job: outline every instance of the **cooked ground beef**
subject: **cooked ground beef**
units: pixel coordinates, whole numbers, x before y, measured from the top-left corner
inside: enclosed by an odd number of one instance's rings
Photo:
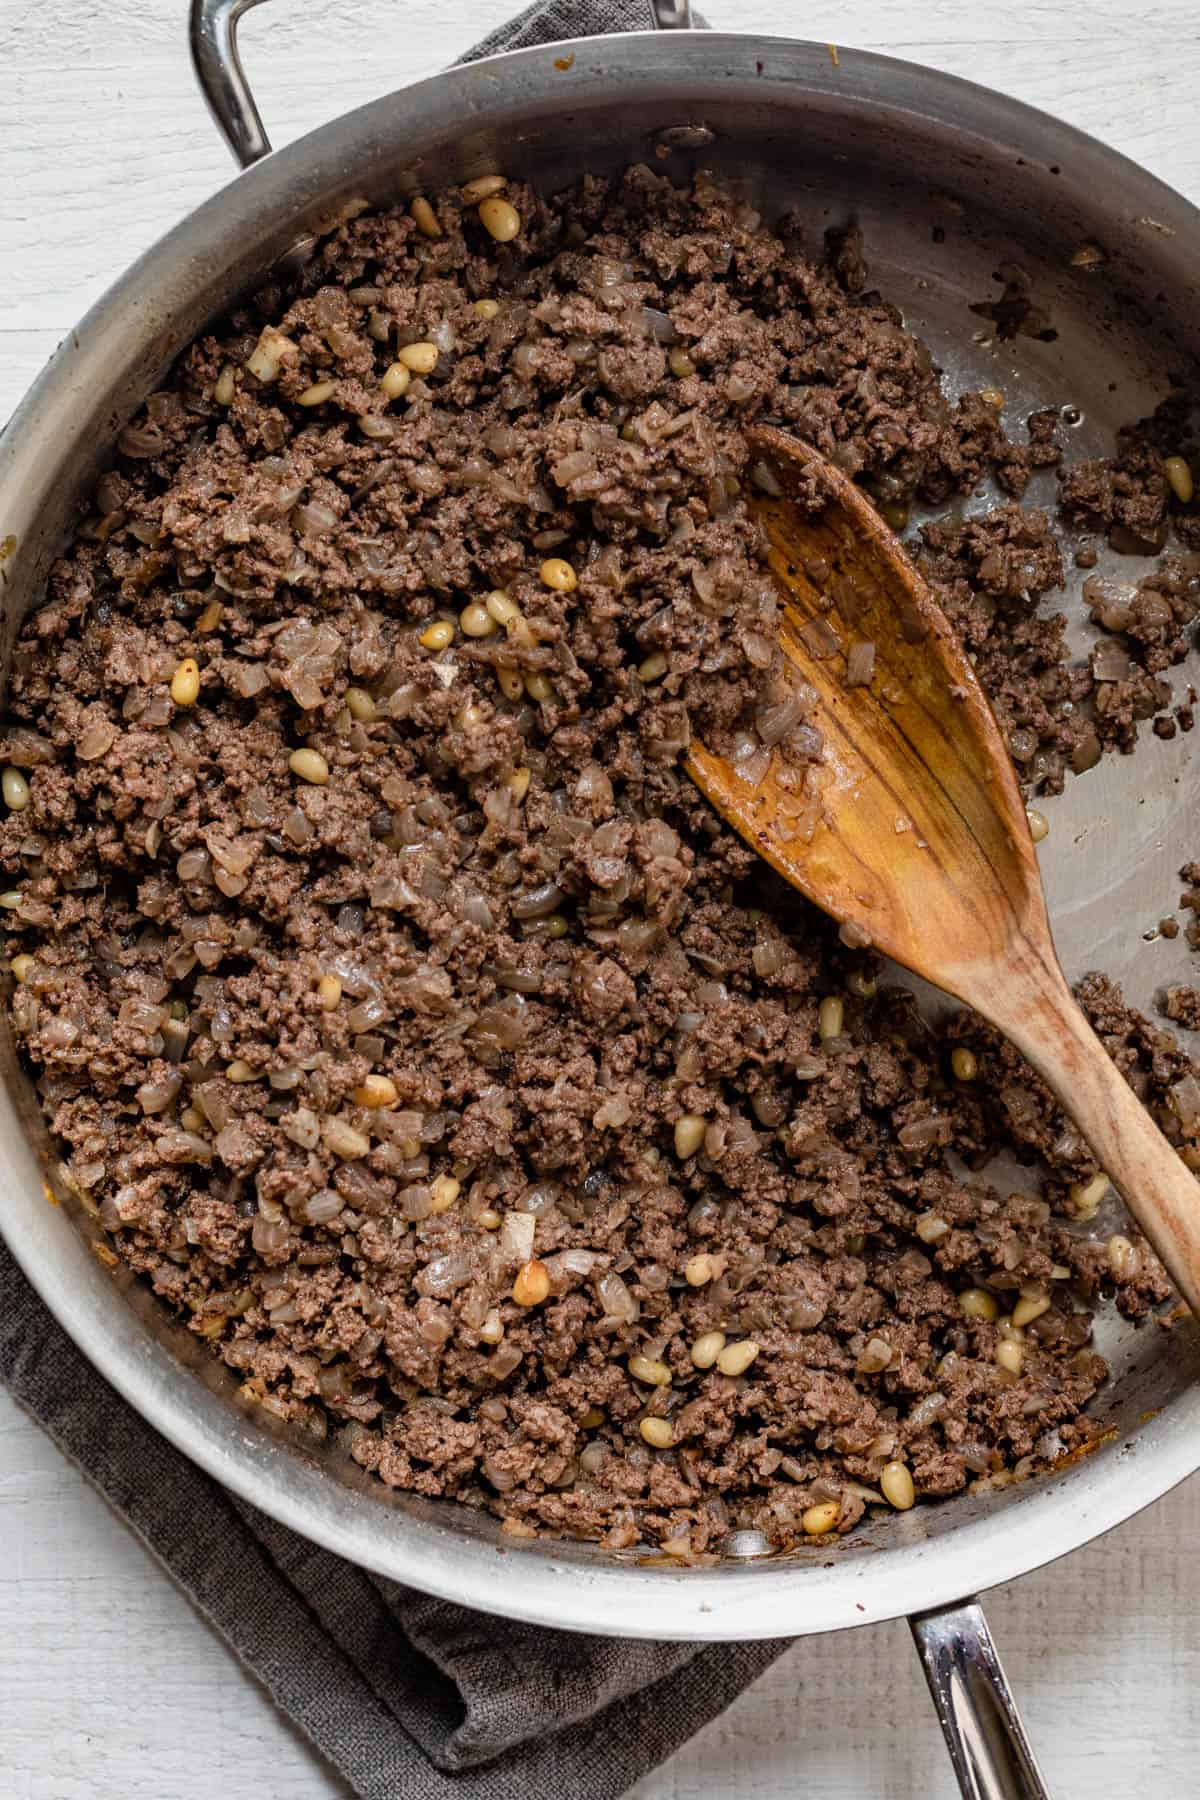
[[[1163,997],[1163,1010],[1166,1016],[1192,1030],[1200,1029],[1200,992],[1192,985],[1175,985],[1167,988]]]
[[[991,699],[1022,782],[1030,792],[1061,793],[1068,772],[1083,774],[1109,749],[1130,753],[1146,720],[1159,738],[1174,737],[1177,726],[1169,711],[1172,691],[1160,674],[1187,656],[1200,606],[1200,557],[1170,555],[1138,582],[1091,575],[1083,584],[1083,595],[1102,634],[1085,665],[1069,660],[1065,616],[1040,612],[1039,599],[1064,585],[1064,562],[1054,529],[1046,513],[1009,504],[957,523],[934,522],[922,528],[922,565],[946,612],[975,661],[976,670]]]
[[[687,195],[644,169],[546,201],[514,185],[520,233],[503,244],[453,195],[422,230],[402,211],[351,218],[323,242],[291,291],[274,284],[194,346],[120,439],[118,461],[20,641],[1,746],[11,810],[0,829],[14,1028],[74,1184],[123,1257],[243,1379],[245,1395],[322,1437],[335,1428],[387,1483],[493,1510],[510,1525],[705,1555],[736,1525],[788,1543],[826,1502],[845,1532],[882,1489],[903,1504],[905,1464],[921,1497],[1041,1466],[1089,1435],[1083,1410],[1107,1371],[1089,1345],[1092,1302],[1105,1282],[1134,1317],[1168,1293],[1140,1239],[1110,1258],[1083,1219],[1098,1198],[1087,1153],[1013,1050],[965,1014],[942,1039],[711,813],[677,766],[690,734],[753,755],[779,724],[774,592],[743,497],[746,422],[767,418],[799,430],[889,507],[966,494],[991,470],[1012,493],[1059,455],[1049,414],[1011,444],[992,398],[945,399],[928,352],[870,285],[857,234],[832,237],[822,258],[701,178]],[[1021,773],[1051,789],[1140,714],[1143,688],[1084,727],[1078,710],[1102,676],[1066,665],[1061,622],[1036,610],[1064,573],[1045,515],[1013,506],[924,534],[929,565],[999,711]],[[1187,1149],[1193,1142],[1188,1060],[1097,980],[1083,998],[1121,1066]],[[1126,608],[1149,695],[1195,611],[1190,574]],[[1072,508],[1153,530],[1125,468],[1063,481]],[[970,1175],[1012,1144],[1043,1177],[1043,1199],[1008,1193]],[[803,765],[820,755],[820,721],[794,716],[776,752]]]

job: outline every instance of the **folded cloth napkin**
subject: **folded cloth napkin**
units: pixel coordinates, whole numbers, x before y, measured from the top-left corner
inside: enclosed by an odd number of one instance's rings
[[[0,1379],[120,1514],[292,1720],[361,1800],[614,1800],[720,1711],[788,1646],[782,1641],[703,1646],[607,1639],[520,1625],[458,1607],[373,1576],[299,1537],[236,1498],[183,1457],[119,1398],[49,1315],[0,1240]],[[539,0],[467,54],[471,57],[592,33],[649,27],[649,0]]]

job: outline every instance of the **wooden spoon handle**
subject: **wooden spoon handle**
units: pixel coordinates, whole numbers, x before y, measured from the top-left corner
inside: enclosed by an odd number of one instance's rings
[[[1000,1027],[1041,1076],[1085,1138],[1098,1163],[1114,1183],[1194,1314],[1200,1319],[1200,1187],[1115,1066],[1072,995],[1051,953],[1048,967],[1043,962],[1024,979],[1006,980],[1001,1005],[976,1004]]]

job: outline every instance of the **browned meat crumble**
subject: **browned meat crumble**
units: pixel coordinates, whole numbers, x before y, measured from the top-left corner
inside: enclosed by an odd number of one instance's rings
[[[746,424],[769,419],[802,433],[862,483],[899,526],[910,502],[966,496],[990,473],[1012,496],[1060,457],[1053,412],[1033,415],[1025,444],[1007,438],[994,395],[946,399],[928,351],[870,284],[856,232],[813,254],[789,219],[773,230],[702,177],[689,194],[638,168],[549,201],[513,184],[520,231],[501,243],[462,200],[350,219],[323,242],[291,291],[273,285],[191,349],[131,427],[18,650],[1,750],[12,809],[0,829],[15,1030],[73,1181],[123,1257],[242,1378],[246,1395],[322,1438],[336,1430],[386,1483],[492,1510],[511,1525],[705,1555],[736,1525],[786,1544],[805,1531],[849,1530],[881,1493],[894,1505],[1033,1470],[1088,1437],[1083,1410],[1107,1372],[1090,1345],[1092,1303],[1106,1286],[1135,1318],[1168,1295],[1160,1269],[1136,1235],[1099,1241],[1087,1229],[1103,1186],[1080,1143],[1010,1047],[964,1014],[943,1038],[718,822],[677,767],[692,732],[746,756],[820,757],[820,727],[777,686],[774,593],[744,501]],[[1054,790],[1163,709],[1160,670],[1183,654],[1200,590],[1178,557],[1139,587],[1090,594],[1109,632],[1087,668],[1068,664],[1061,620],[1038,610],[1064,577],[1048,517],[1010,503],[977,520],[927,527],[923,550],[1031,787]],[[1123,1071],[1193,1156],[1200,1091],[1185,1055],[1095,978],[1083,999]],[[1171,503],[1159,449],[1145,441],[1061,475],[1071,518],[1160,542]],[[1007,1194],[972,1173],[1007,1144],[1041,1172],[1043,1198]]]

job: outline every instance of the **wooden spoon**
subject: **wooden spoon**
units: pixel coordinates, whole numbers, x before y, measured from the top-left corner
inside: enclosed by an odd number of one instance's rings
[[[812,720],[824,734],[824,761],[815,768],[815,799],[779,785],[780,758],[757,784],[741,778],[732,762],[692,743],[689,773],[717,810],[794,886],[880,951],[966,1003],[1005,1034],[1050,1087],[1123,1197],[1192,1310],[1200,1316],[1200,1186],[1135,1097],[1078,1007],[1057,963],[1024,804],[990,704],[926,583],[862,492],[813,449],[770,427],[749,433],[765,488],[751,504],[769,539],[769,561],[785,600],[779,640],[787,662],[818,694]],[[874,647],[874,674],[862,685],[847,686],[848,657],[855,644]],[[861,675],[869,653],[860,649],[852,673]],[[822,510],[810,510],[814,492],[826,499]]]

